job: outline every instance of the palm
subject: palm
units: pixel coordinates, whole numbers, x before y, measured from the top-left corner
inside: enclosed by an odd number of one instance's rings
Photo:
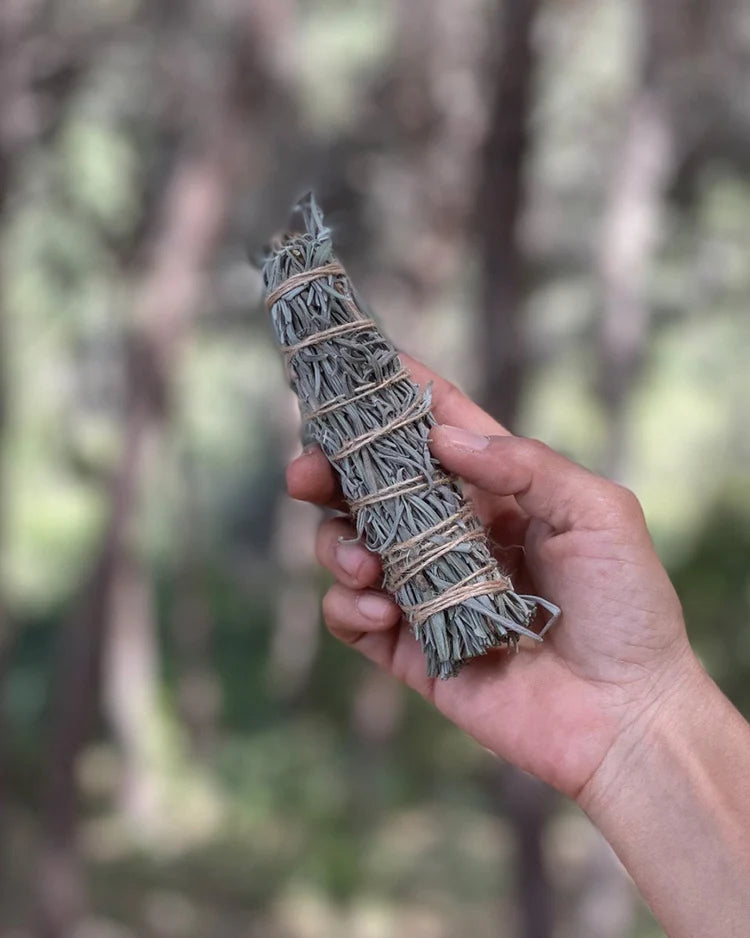
[[[481,493],[477,499],[481,514],[501,515],[489,528],[498,548],[498,558],[511,570],[517,587],[537,591],[559,604],[564,614],[540,646],[523,639],[515,657],[501,651],[469,665],[454,681],[427,683],[412,669],[401,675],[398,668],[414,655],[407,649],[393,657],[394,671],[427,696],[446,715],[485,746],[573,797],[578,793],[599,764],[617,734],[629,702],[644,690],[649,678],[648,662],[667,649],[654,640],[656,625],[648,611],[649,598],[658,609],[657,596],[644,597],[642,564],[637,559],[644,545],[622,544],[609,532],[568,532],[558,535],[536,519],[529,522],[517,508],[516,518],[506,502]],[[525,526],[524,549],[513,547],[507,532],[517,533]],[[672,591],[666,576],[654,589]],[[399,636],[397,648],[410,639]],[[608,593],[607,582],[618,584]],[[623,568],[630,570],[623,579]]]
[[[620,490],[596,508],[594,524],[552,526],[524,512],[515,497],[494,495],[481,488],[469,487],[467,492],[497,547],[498,557],[520,590],[535,591],[558,604],[564,614],[540,645],[523,638],[517,656],[500,649],[469,663],[458,676],[445,682],[426,678],[424,656],[403,622],[387,630],[359,631],[340,618],[333,632],[433,702],[450,719],[494,752],[575,797],[601,762],[622,725],[625,713],[652,694],[657,668],[682,643],[686,647],[677,598],[659,564],[634,499]],[[508,435],[506,430],[460,392],[415,361],[404,357],[415,381],[432,384],[436,420],[489,436]],[[306,468],[290,466],[289,487],[293,495],[313,501],[335,503],[338,499],[331,471],[322,455]],[[370,566],[369,582],[358,582],[360,588],[377,582],[377,570]]]

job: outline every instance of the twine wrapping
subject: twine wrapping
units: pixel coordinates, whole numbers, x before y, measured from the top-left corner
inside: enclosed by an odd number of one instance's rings
[[[542,640],[530,627],[538,605],[556,614],[558,609],[543,599],[517,594],[493,557],[484,530],[461,493],[456,479],[445,474],[430,454],[427,437],[435,422],[430,409],[430,389],[420,391],[403,367],[394,346],[383,336],[375,322],[365,315],[342,266],[333,255],[330,234],[312,196],[299,205],[305,227],[303,234],[285,236],[268,254],[263,269],[267,303],[276,337],[286,361],[290,383],[298,398],[307,436],[317,440],[338,475],[360,539],[382,558],[384,586],[397,600],[426,656],[428,676],[446,678],[455,675],[464,662],[500,645],[516,646],[520,634]]]

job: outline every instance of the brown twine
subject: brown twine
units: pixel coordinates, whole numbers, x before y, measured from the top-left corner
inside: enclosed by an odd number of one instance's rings
[[[519,635],[538,637],[529,627],[539,608],[558,616],[557,608],[542,598],[517,594],[492,557],[490,544],[475,516],[461,516],[457,511],[466,501],[455,476],[437,484],[440,470],[428,450],[428,434],[436,422],[430,410],[430,391],[423,392],[405,375],[378,387],[382,379],[402,370],[395,347],[370,319],[333,252],[330,232],[312,195],[299,204],[304,229],[273,244],[264,261],[263,278],[272,325],[278,344],[287,347],[287,372],[308,424],[306,434],[316,439],[335,470],[363,542],[385,560],[385,585],[392,580],[395,597],[412,621],[412,630],[426,657],[429,677],[451,678],[467,661],[501,644],[516,645]],[[411,540],[420,527],[439,522],[451,516],[429,540]],[[414,398],[424,399],[424,415],[411,424]],[[410,538],[408,549],[396,542]],[[371,432],[388,420],[389,426]],[[339,463],[330,457],[338,451]],[[326,332],[310,336],[317,328]]]
[[[475,518],[473,510],[467,505],[449,517],[422,531],[406,541],[395,544],[382,555],[385,579],[391,587],[395,582],[397,589],[414,577],[440,556],[482,532],[477,528],[466,531],[458,530],[453,538],[410,562],[406,562],[408,554],[437,535],[446,535],[452,528]],[[473,572],[435,598],[420,604],[406,605],[402,608],[413,624],[420,625],[432,615],[459,604],[467,599],[492,594],[510,588],[510,581],[500,573],[495,561]],[[350,508],[355,512],[366,506],[388,499],[414,493],[430,487],[430,482],[419,476],[400,482],[350,503]],[[449,477],[441,474],[431,484],[451,481]],[[492,576],[493,579],[477,582],[481,576]]]
[[[293,345],[283,346],[280,347],[281,352],[288,358],[290,358],[301,350],[305,348],[311,347],[327,340],[333,338],[346,334],[376,328],[376,324],[371,320],[361,320],[355,323],[345,323],[314,334]]]
[[[464,505],[452,515],[421,531],[405,541],[395,544],[391,549],[391,553],[401,553],[406,554],[438,534],[442,533],[459,523],[464,522],[473,517],[473,511],[469,505]]]
[[[298,288],[328,276],[346,276],[346,272],[339,262],[334,261],[324,265],[292,275],[275,289],[269,293],[266,299],[266,306],[270,312],[272,306],[287,294]]]
[[[389,563],[388,552],[384,554],[383,565],[385,572],[385,578],[389,589],[394,592],[399,589],[415,576],[435,561],[464,543],[479,539],[485,535],[481,527],[458,534],[453,540],[437,546],[412,562],[401,566],[398,560],[395,564]],[[502,586],[497,591],[502,592]]]
[[[365,446],[369,445],[376,440],[421,419],[429,410],[429,404],[424,397],[416,399],[403,413],[389,422],[383,425],[356,437],[334,454],[329,455],[330,461],[339,461],[352,455]]]
[[[406,605],[401,608],[408,615],[412,623],[420,625],[433,615],[480,595],[488,595],[498,593],[498,582],[502,583],[502,589],[510,589],[510,580],[501,574],[495,561],[482,568],[469,574],[463,579],[433,599],[420,604]],[[472,583],[483,576],[489,576],[495,578],[481,582]]]
[[[395,544],[382,555],[384,582],[393,594],[439,558],[465,543],[485,536],[471,507],[465,504],[452,515],[406,541]],[[497,564],[493,561],[452,586],[437,597],[423,603],[402,607],[414,625],[422,624],[433,615],[473,598],[502,592],[510,588],[510,581],[500,573]],[[422,418],[429,408],[424,397],[417,399],[400,415],[384,425],[360,435],[329,457],[333,461],[341,461],[378,439]],[[448,476],[441,474],[431,481],[419,476],[402,481],[350,502],[350,507],[353,512],[389,499],[414,493],[451,480]],[[362,319],[359,311],[353,303],[346,303],[357,316],[357,321],[338,325],[311,335],[293,345],[280,347],[287,360],[303,349],[318,345],[329,339],[378,327],[371,319]],[[292,275],[268,295],[266,302],[268,309],[289,293],[324,277],[346,275],[343,268],[337,261]],[[407,370],[403,368],[379,383],[372,383],[362,388],[354,396],[333,401],[305,414],[306,419],[311,420],[335,411],[409,377]],[[437,535],[446,536],[456,528],[455,536],[410,561],[407,555]],[[465,531],[458,528],[473,519],[478,525]],[[481,576],[494,577],[480,583]]]
[[[371,383],[363,386],[356,394],[349,398],[342,397],[314,410],[305,412],[305,418],[311,420],[329,414],[382,390],[399,381],[408,379],[409,375],[406,369],[402,368],[397,372],[378,383]]]
[[[394,498],[418,493],[450,482],[450,477],[438,472],[433,479],[427,479],[423,476],[415,476],[388,486],[374,493],[349,501],[350,509],[355,513],[362,509]]]

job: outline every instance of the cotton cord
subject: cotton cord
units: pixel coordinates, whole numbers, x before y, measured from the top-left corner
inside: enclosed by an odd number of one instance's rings
[[[466,525],[475,516],[470,506],[465,504],[448,517],[405,541],[395,543],[382,554],[385,587],[391,592],[395,592],[437,559],[470,540],[484,537],[484,532],[477,527],[467,530]],[[412,621],[422,623],[437,611],[442,611],[475,596],[486,595],[508,588],[509,581],[505,578],[479,582],[477,573],[472,573],[438,598],[407,607]],[[352,455],[365,446],[421,418],[429,409],[429,402],[418,398],[400,415],[384,425],[357,437],[328,458],[337,462]],[[294,291],[319,279],[344,272],[336,263],[291,276],[266,298],[269,307]],[[282,346],[282,351],[289,357],[304,348],[311,348],[343,335],[375,327],[371,319],[355,323],[347,323],[318,332],[291,346]],[[376,384],[369,385],[347,399],[340,400],[305,413],[306,419],[315,419],[408,377],[406,370],[402,368],[393,375]],[[419,491],[423,485],[419,479],[384,488],[349,504],[353,512],[385,500]],[[423,544],[433,541],[438,534],[441,540],[430,549],[411,557]],[[497,565],[488,565],[481,571],[497,574]]]
[[[448,476],[439,473],[432,479],[428,479],[422,476],[416,476],[383,488],[369,495],[350,501],[349,506],[353,512],[357,512],[362,508],[380,503],[387,500],[417,493],[431,488],[437,485],[448,484],[452,481]]]
[[[462,580],[434,599],[412,606],[404,607],[404,611],[415,624],[421,624],[428,620],[432,615],[458,605],[467,600],[482,595],[495,595],[498,590],[498,580],[504,584],[504,589],[511,589],[510,579],[499,574],[497,564],[493,562],[478,570],[469,574]],[[482,577],[487,578],[482,582],[472,582]]]
[[[426,655],[428,676],[451,677],[470,659],[502,644],[515,647],[521,634],[540,640],[531,626],[538,605],[555,615],[559,610],[546,600],[517,594],[491,554],[487,537],[470,503],[464,500],[456,478],[443,472],[430,454],[429,435],[435,421],[431,413],[431,388],[420,390],[411,380],[396,351],[371,317],[365,314],[342,266],[332,254],[330,234],[313,199],[300,205],[305,231],[278,240],[268,254],[263,270],[267,306],[275,333],[288,367],[289,380],[300,401],[307,436],[317,440],[338,476],[360,539],[382,559],[383,584],[400,605]]]
[[[409,377],[407,370],[402,367],[399,371],[377,383],[371,383],[365,386],[358,392],[347,398],[340,398],[320,407],[304,412],[305,419],[310,420],[316,419],[348,406],[389,387],[397,382]]]
[[[343,324],[323,331],[319,333],[309,336],[303,340],[291,346],[281,346],[282,353],[289,359],[298,353],[303,349],[313,347],[333,338],[337,338],[344,335],[371,329],[375,327],[375,323],[369,320],[364,320],[359,322]]]
[[[289,277],[274,290],[266,295],[266,306],[269,311],[280,300],[296,290],[324,277],[335,276],[345,276],[345,271],[339,262],[335,261],[306,271],[302,271]]]
[[[382,426],[356,437],[336,452],[329,456],[332,461],[337,462],[351,456],[364,447],[370,445],[380,438],[387,437],[395,431],[418,421],[431,411],[428,399],[417,399],[400,415]]]

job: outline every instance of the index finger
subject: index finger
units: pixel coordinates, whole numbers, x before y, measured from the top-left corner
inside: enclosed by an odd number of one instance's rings
[[[456,385],[436,373],[423,363],[405,353],[399,353],[402,362],[409,372],[414,382],[423,387],[431,382],[433,386],[432,393],[433,414],[438,423],[456,426],[484,435],[502,436],[509,435],[509,431],[472,400]]]
[[[436,373],[423,363],[405,353],[400,353],[401,360],[414,382],[423,388],[432,382],[432,412],[438,422],[464,428],[480,434],[498,436],[509,435],[506,429],[466,395],[454,384]],[[286,471],[287,490],[293,498],[335,508],[345,508],[338,478],[322,451],[319,447],[311,447],[290,463]]]
[[[307,448],[289,464],[286,470],[286,484],[289,495],[294,499],[324,506],[347,510],[341,490],[338,477],[320,447],[316,445]]]

